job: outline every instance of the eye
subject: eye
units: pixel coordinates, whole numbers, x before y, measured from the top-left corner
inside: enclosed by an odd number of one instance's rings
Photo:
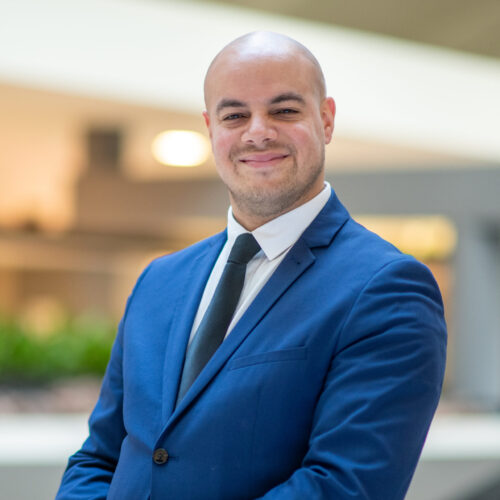
[[[295,109],[291,108],[281,108],[276,110],[272,113],[275,115],[295,115],[299,113],[299,111]]]
[[[233,113],[228,115],[227,115],[222,118],[223,121],[232,121],[240,119],[244,117],[245,115],[242,113]]]

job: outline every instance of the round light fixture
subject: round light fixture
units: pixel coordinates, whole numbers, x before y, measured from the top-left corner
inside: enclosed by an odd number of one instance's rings
[[[157,135],[154,140],[152,146],[152,151],[153,155],[158,162],[167,165],[181,167],[191,167],[203,164],[208,158],[210,151],[210,147],[209,142],[206,137],[199,133],[193,131],[183,130],[168,130]]]

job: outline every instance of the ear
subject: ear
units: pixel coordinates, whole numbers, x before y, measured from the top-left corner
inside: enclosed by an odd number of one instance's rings
[[[202,114],[207,128],[209,133],[209,137],[212,138],[212,134],[211,129],[210,119],[209,115],[207,111],[203,111]]]
[[[334,122],[336,111],[336,107],[334,99],[331,97],[327,97],[323,102],[321,106],[321,115],[323,122],[325,137],[325,144],[329,144],[332,138],[334,127]]]

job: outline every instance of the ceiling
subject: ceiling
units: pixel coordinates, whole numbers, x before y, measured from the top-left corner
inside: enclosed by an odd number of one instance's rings
[[[500,0],[379,0],[370,2],[365,0],[271,0],[220,0],[216,2],[209,0],[196,0],[200,2],[236,5],[273,13],[401,38],[418,42],[500,59]]]

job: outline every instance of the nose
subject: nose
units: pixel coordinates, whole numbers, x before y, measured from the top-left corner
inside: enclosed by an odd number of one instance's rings
[[[254,145],[258,147],[264,146],[269,142],[276,140],[278,135],[276,129],[273,125],[268,117],[257,115],[253,115],[248,121],[245,129],[241,137],[244,143]]]

